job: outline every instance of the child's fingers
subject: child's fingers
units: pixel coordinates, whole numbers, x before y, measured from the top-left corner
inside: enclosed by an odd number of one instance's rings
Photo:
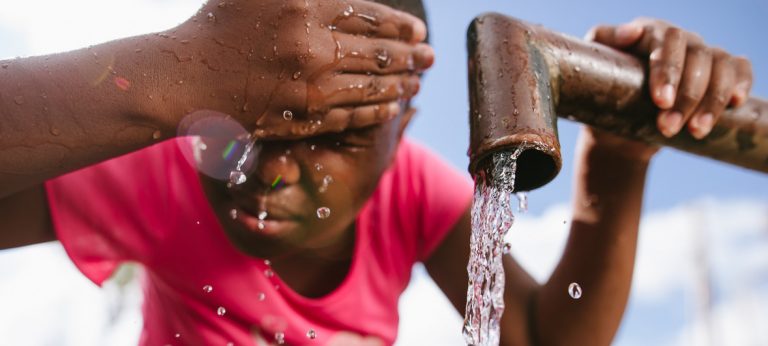
[[[356,73],[361,74],[370,73],[377,74],[410,73],[424,71],[431,66],[434,60],[434,51],[429,45],[421,43],[414,45],[392,40],[382,39],[372,39],[349,35],[344,38],[342,45],[344,53],[339,65],[339,71],[345,73]]]
[[[402,110],[399,102],[384,102],[384,103],[365,105],[357,107],[341,107],[331,108],[319,118],[314,117],[298,119],[294,118],[288,123],[278,115],[264,117],[260,120],[259,127],[254,133],[255,138],[266,140],[291,140],[311,137],[327,133],[337,133],[348,129],[361,128],[378,124],[389,120],[397,116]]]
[[[427,28],[422,20],[408,13],[393,9],[387,6],[368,1],[352,1],[351,3],[340,7],[336,16],[330,18],[331,25],[335,26],[338,31],[351,34],[399,40],[410,43],[422,42],[426,37]]]
[[[592,28],[585,37],[585,39],[596,42],[616,48],[626,48],[636,43],[643,36],[643,27],[632,23],[628,23],[617,26],[600,25]]]
[[[729,104],[733,106],[740,106],[746,101],[751,90],[753,79],[752,65],[750,61],[743,57],[734,57],[733,61],[735,65],[736,73],[735,92]]]
[[[712,55],[710,51],[702,46],[694,46],[688,48],[688,52],[685,59],[685,65],[680,82],[675,103],[672,109],[661,111],[658,121],[659,129],[665,136],[670,137],[678,133],[684,125],[691,117],[704,96],[709,83],[712,66]]]
[[[650,54],[649,79],[651,94],[655,104],[660,108],[665,110],[671,108],[674,104],[686,57],[687,43],[685,36],[679,28],[670,27],[665,32],[661,41],[656,41],[652,43],[652,50]]]
[[[402,109],[399,102],[389,102],[385,103],[355,107],[335,108],[330,110],[325,117],[332,131],[341,131],[348,129],[362,128],[378,124],[391,119],[398,115]]]
[[[322,90],[325,108],[344,107],[350,106],[355,107],[363,105],[380,103],[394,101],[411,98],[418,92],[420,85],[420,81],[418,76],[409,74],[387,75],[341,74],[333,78]]]
[[[688,128],[691,134],[696,138],[700,139],[704,137],[709,133],[723,111],[734,95],[736,78],[736,73],[731,56],[718,48],[713,51],[713,63],[709,86],[703,99],[695,111],[693,116],[688,123]]]

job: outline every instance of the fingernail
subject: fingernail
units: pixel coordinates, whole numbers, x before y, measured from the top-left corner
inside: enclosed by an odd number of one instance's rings
[[[659,124],[660,130],[665,137],[671,137],[677,134],[680,130],[683,124],[682,122],[683,118],[681,113],[673,111],[662,111],[659,116]]]
[[[666,109],[670,107],[674,104],[675,92],[674,86],[670,84],[666,84],[656,92],[657,104],[661,109]]]
[[[708,135],[712,131],[714,117],[712,113],[705,113],[692,119],[691,124],[691,133],[696,139],[701,139]]]
[[[435,55],[432,47],[428,45],[421,45],[417,50],[419,57],[419,62],[421,66],[418,67],[423,70],[429,68],[434,63],[434,59]]]
[[[633,24],[622,24],[616,28],[615,35],[616,40],[625,43],[630,43],[627,41],[632,41],[637,37],[639,27]]]

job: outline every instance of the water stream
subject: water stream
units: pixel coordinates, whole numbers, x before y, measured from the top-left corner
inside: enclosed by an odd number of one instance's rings
[[[522,145],[514,151],[501,151],[493,154],[491,164],[477,173],[475,177],[475,191],[473,203],[471,224],[472,228],[470,244],[471,251],[468,266],[469,281],[463,333],[467,345],[498,345],[500,336],[499,323],[504,310],[503,300],[505,281],[502,257],[504,250],[504,238],[514,222],[513,207],[515,174],[517,167],[517,158],[528,146]],[[527,201],[523,195],[518,195],[521,209],[527,208]]]

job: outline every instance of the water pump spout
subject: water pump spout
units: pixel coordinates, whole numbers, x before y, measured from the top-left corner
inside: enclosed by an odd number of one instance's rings
[[[468,48],[470,107],[470,173],[475,174],[488,165],[492,153],[502,150],[512,151],[524,143],[527,148],[518,159],[518,174],[515,184],[515,191],[528,191],[545,185],[557,175],[562,164],[556,121],[558,115],[626,137],[675,148],[758,171],[768,173],[768,101],[753,97],[740,107],[727,110],[709,136],[699,141],[684,130],[672,138],[665,138],[656,127],[657,108],[653,104],[648,93],[645,63],[632,56],[601,45],[570,37],[495,12],[477,16],[468,29]]]

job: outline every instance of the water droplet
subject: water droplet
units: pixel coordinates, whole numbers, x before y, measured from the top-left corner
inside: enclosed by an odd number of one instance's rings
[[[266,269],[264,272],[264,275],[268,278],[270,278],[274,276],[274,272],[270,269]]]
[[[226,313],[226,309],[224,307],[220,306],[217,309],[217,315],[220,316],[224,316]]]
[[[153,131],[152,138],[156,140],[161,138],[162,134],[160,130]]]
[[[216,21],[216,17],[215,16],[212,12],[208,12],[207,17],[208,21],[210,22],[214,22]]]
[[[283,117],[284,119],[289,121],[293,119],[293,113],[289,110],[285,110],[283,113]]]
[[[58,128],[53,127],[50,129],[50,133],[54,136],[58,136],[62,133],[61,132]]]
[[[206,285],[203,287],[203,291],[206,293],[208,293],[212,292],[213,288],[211,285]]]
[[[577,72],[580,72],[581,70],[581,68],[579,66],[575,66],[574,70]]]
[[[181,337],[181,334],[179,333],[177,333],[173,336],[178,339],[179,338]]]
[[[298,71],[294,72],[293,77],[292,75],[293,80],[298,80],[301,76],[301,71]]]
[[[582,295],[582,289],[579,284],[574,282],[569,285],[568,290],[569,295],[574,299],[579,299]]]
[[[257,226],[259,230],[264,230],[266,226],[264,222],[260,221],[261,222],[258,222]]]
[[[319,219],[327,219],[329,216],[330,218],[331,211],[328,207],[319,207],[316,212]]]
[[[233,220],[237,219],[238,214],[236,209],[231,209],[230,212],[230,216]]]
[[[229,181],[233,184],[235,185],[239,185],[244,183],[248,180],[247,179],[246,175],[241,171],[239,171],[235,170],[230,173]]]
[[[316,171],[321,171],[323,169],[323,165],[319,163],[315,163],[314,168],[315,166]]]
[[[355,13],[355,9],[351,7],[353,6],[351,5],[349,5],[345,11],[344,9],[344,14],[343,12],[344,17],[348,17],[353,13]]]
[[[264,301],[266,297],[266,294],[264,292],[260,292],[259,294],[258,292],[257,299],[260,301]]]
[[[316,149],[316,145],[312,144],[310,147],[311,152],[312,151],[315,151]]]
[[[276,332],[274,337],[276,343],[281,345],[285,343],[285,337],[283,332]]]
[[[312,339],[312,340],[316,339],[316,331],[315,333],[314,329],[309,329],[306,334],[307,338]]]
[[[271,266],[271,261],[267,259],[265,260],[264,261],[264,265],[269,266]]]
[[[259,220],[265,220],[268,215],[269,214],[265,211],[261,211],[257,216]]]
[[[382,49],[383,50],[377,50],[376,53],[375,57],[377,62],[378,67],[383,69],[388,67],[391,65],[392,59],[390,55],[389,55],[387,51]]]
[[[325,185],[329,185],[334,182],[333,176],[327,175],[323,178],[323,184]]]
[[[511,251],[511,244],[509,243],[505,243],[503,247],[503,254],[509,254]]]
[[[518,192],[515,194],[518,200],[518,211],[525,212],[529,211],[528,210],[528,197],[526,192]]]
[[[17,105],[21,105],[24,104],[24,97],[22,96],[18,96],[14,97],[14,101]]]

